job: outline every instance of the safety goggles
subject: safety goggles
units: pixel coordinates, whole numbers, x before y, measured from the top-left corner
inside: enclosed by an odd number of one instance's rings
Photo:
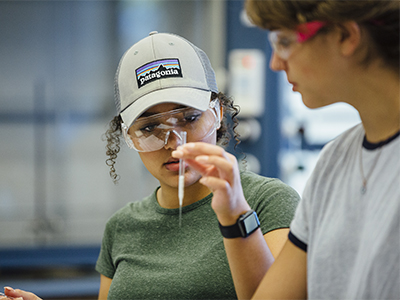
[[[156,114],[148,117],[140,117],[134,121],[129,129],[123,122],[122,125],[122,131],[126,142],[129,148],[133,149],[139,152],[147,152],[156,151],[162,148],[167,144],[170,137],[175,134],[178,144],[182,141],[181,132],[185,131],[187,134],[187,141],[198,141],[211,135],[215,130],[219,128],[221,119],[219,103],[218,99],[211,101],[207,110],[203,111],[190,107],[183,108],[172,110],[168,112]]]
[[[320,21],[314,21],[305,23],[298,25],[295,31],[283,29],[284,30],[275,30],[270,32],[268,37],[274,51],[281,59],[287,60],[293,52],[297,47],[297,46],[315,36],[321,28],[323,28],[328,23]]]

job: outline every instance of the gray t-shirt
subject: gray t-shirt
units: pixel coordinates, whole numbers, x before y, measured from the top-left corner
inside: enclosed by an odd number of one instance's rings
[[[193,204],[183,207],[181,226],[179,226],[179,209],[166,209],[159,206],[155,193],[139,202],[130,203],[115,213],[107,223],[96,270],[105,276],[113,279],[108,295],[109,299],[237,299],[224,247],[222,235],[219,230],[217,217],[211,207],[212,194]],[[289,227],[300,197],[293,189],[276,179],[267,178],[245,171],[241,176],[244,194],[251,207],[257,212],[261,225],[261,229],[264,234],[272,230]]]
[[[324,148],[314,171],[308,182],[291,226],[290,239],[300,247],[306,247],[307,255],[307,268],[308,298],[316,299],[400,299],[400,139],[397,134],[385,143],[373,145],[363,140],[365,135],[363,128],[360,124],[349,130],[330,143]],[[361,157],[365,176],[369,175],[366,194],[362,194]]]

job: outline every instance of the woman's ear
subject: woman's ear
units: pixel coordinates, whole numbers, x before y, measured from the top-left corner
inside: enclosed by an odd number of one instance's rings
[[[350,56],[354,54],[361,43],[361,31],[359,26],[356,22],[352,21],[348,21],[350,22],[344,22],[339,25],[339,29],[341,33],[341,38],[340,42],[341,52],[344,56]]]

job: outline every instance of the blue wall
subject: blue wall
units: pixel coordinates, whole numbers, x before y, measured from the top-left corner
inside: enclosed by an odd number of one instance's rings
[[[266,57],[265,68],[266,68],[265,95],[265,112],[261,117],[256,119],[260,122],[262,128],[262,132],[261,136],[257,141],[253,142],[246,141],[240,144],[240,148],[243,152],[252,154],[257,157],[261,164],[261,175],[272,177],[279,177],[280,172],[278,162],[278,156],[280,144],[279,110],[278,99],[278,82],[277,73],[270,70],[268,66],[270,56],[272,51],[269,45],[267,31],[254,27],[246,27],[240,20],[240,15],[244,5],[244,1],[227,1],[227,42],[226,46],[227,52],[227,57],[229,57],[229,52],[233,49],[260,49],[265,53]]]

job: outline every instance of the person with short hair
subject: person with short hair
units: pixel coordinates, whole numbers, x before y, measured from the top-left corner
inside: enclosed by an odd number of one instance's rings
[[[246,0],[247,13],[254,24],[270,31],[269,36],[273,49],[270,66],[274,71],[284,71],[294,90],[301,93],[304,104],[313,109],[340,102],[348,103],[359,112],[362,123],[346,131],[324,147],[311,177],[308,181],[290,229],[289,238],[280,255],[266,274],[252,299],[400,299],[400,140],[399,135],[400,119],[399,64],[399,1],[288,1],[282,0],[268,1]]]

